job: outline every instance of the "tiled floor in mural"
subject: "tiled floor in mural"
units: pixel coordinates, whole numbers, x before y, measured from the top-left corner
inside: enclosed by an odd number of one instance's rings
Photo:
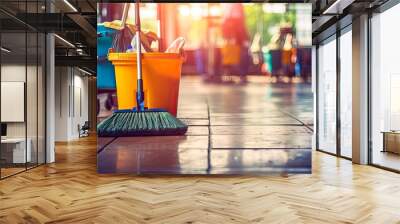
[[[264,82],[262,78],[251,79],[247,85],[229,84],[204,84],[198,77],[182,77],[178,113],[178,117],[190,125],[186,136],[140,137],[98,138],[98,172],[103,173],[164,174],[253,174],[276,173],[311,173],[311,145],[313,122],[313,102],[310,84],[275,84]]]

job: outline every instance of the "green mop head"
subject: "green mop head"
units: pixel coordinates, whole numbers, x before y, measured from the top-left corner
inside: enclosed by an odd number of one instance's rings
[[[99,137],[105,137],[150,136],[159,136],[182,135],[186,133],[188,126],[178,119],[173,116],[169,113],[163,110],[152,109],[154,110],[148,110],[137,112],[138,111],[128,110],[116,111],[108,118],[97,125],[97,132]]]

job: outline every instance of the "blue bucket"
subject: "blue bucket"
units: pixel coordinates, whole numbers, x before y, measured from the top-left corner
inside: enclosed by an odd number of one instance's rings
[[[114,67],[110,61],[108,61],[107,56],[109,48],[111,48],[112,44],[113,37],[116,31],[112,29],[106,27],[102,24],[97,24],[97,87],[100,89],[115,89],[116,87]]]

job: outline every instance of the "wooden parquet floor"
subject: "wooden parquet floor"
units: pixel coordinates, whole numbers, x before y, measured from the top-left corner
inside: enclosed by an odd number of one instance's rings
[[[57,144],[56,163],[40,167],[7,179],[0,181],[0,223],[164,223],[324,223],[400,223],[400,175],[368,166],[353,165],[348,161],[317,152],[313,153],[313,175],[291,175],[287,177],[275,176],[215,176],[211,177],[199,176],[144,176],[140,177],[129,175],[101,175],[96,173],[96,138],[90,137],[74,142]]]

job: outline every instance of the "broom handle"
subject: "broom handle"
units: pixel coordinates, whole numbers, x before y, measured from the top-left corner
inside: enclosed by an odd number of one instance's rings
[[[127,19],[130,5],[129,3],[124,3],[123,14],[122,13],[121,27],[124,28],[126,24]]]
[[[141,48],[141,44],[140,35],[141,31],[140,22],[140,4],[139,0],[136,0],[135,5],[135,12],[136,38],[137,58],[137,91],[136,95],[137,105],[137,110],[139,111],[143,111],[144,109],[144,95],[143,88],[142,71],[142,67]]]
[[[122,15],[121,22],[118,33],[113,37],[111,49],[110,47],[109,51],[110,53],[110,50],[119,52],[121,49],[120,45],[122,44],[123,45],[125,44],[123,40],[119,40],[121,39],[118,37],[124,31],[122,31],[125,27],[128,15],[128,13],[130,5],[129,3],[125,3],[124,2]],[[121,42],[123,43],[118,43]]]

